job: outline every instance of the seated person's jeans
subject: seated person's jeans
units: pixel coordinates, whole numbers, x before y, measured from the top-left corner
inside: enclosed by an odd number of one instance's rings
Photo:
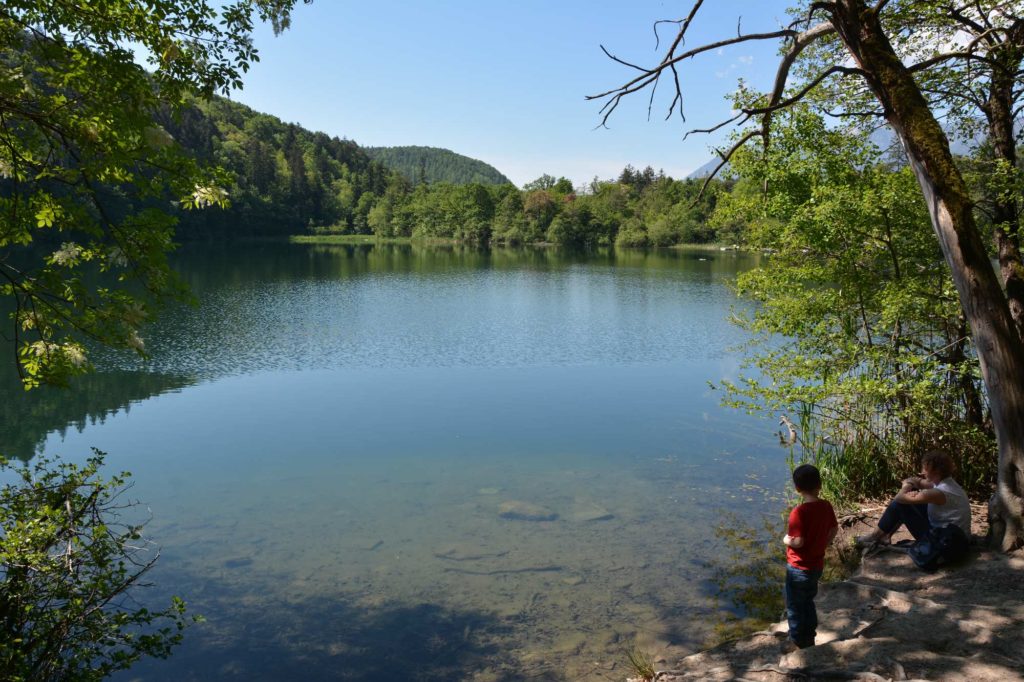
[[[814,599],[817,593],[819,580],[822,574],[822,570],[802,570],[787,564],[785,587],[786,612],[789,628],[789,637],[798,646],[802,648],[813,646],[815,642],[816,629],[818,624]]]
[[[904,525],[916,540],[926,539],[931,525],[927,512],[927,504],[908,504],[897,502],[893,500],[889,504],[878,522],[878,527],[887,534],[891,534]]]

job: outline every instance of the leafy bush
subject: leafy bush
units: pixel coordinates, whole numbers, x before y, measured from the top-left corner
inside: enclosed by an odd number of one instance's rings
[[[142,537],[143,524],[122,519],[136,504],[126,499],[129,474],[123,473],[104,480],[99,474],[104,455],[97,450],[82,466],[43,458],[32,465],[14,465],[3,459],[0,464],[17,478],[0,489],[0,679],[12,681],[62,681],[99,680],[128,667],[144,656],[167,657],[186,627],[185,603],[175,597],[165,611],[149,611],[131,599],[130,591],[155,563],[159,553]]]

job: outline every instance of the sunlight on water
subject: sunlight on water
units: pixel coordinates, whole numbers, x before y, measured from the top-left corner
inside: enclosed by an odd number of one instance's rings
[[[181,594],[205,618],[170,660],[140,664],[123,679],[430,679],[625,679],[623,650],[636,639],[670,657],[698,645],[711,627],[706,562],[715,553],[713,528],[727,508],[749,518],[776,510],[786,466],[771,439],[772,425],[717,406],[720,396],[707,385],[738,374],[740,333],[726,321],[735,299],[725,284],[752,260],[733,253],[640,252],[573,257],[551,251],[492,251],[398,247],[319,247],[276,244],[233,250],[209,248],[182,253],[179,265],[198,296],[199,307],[175,309],[147,334],[154,355],[142,374],[130,358],[106,355],[94,386],[73,400],[55,402],[45,420],[21,419],[2,444],[80,457],[92,445],[108,451],[111,469],[131,469],[137,482],[132,494],[152,508],[151,534],[164,549],[146,600]],[[139,375],[167,379],[141,384]]]

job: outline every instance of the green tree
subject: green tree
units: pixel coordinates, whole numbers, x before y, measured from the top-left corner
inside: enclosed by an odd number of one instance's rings
[[[29,387],[45,382],[61,383],[89,367],[84,338],[143,352],[139,328],[162,301],[184,293],[165,260],[173,235],[172,200],[189,209],[225,204],[227,176],[187,156],[155,119],[160,115],[182,109],[192,96],[207,97],[240,85],[240,77],[257,57],[250,38],[255,17],[272,20],[279,29],[287,25],[292,0],[238,0],[216,10],[205,0],[121,0],[96,4],[10,0],[0,11],[0,294],[14,309],[7,335],[14,337],[24,384]],[[148,54],[149,73],[134,60],[136,49]]]
[[[541,190],[546,191],[553,190],[560,180],[564,180],[564,178],[557,179],[546,173],[523,186],[523,191],[530,192]],[[570,192],[571,190],[571,182],[570,184]]]
[[[931,224],[950,271],[977,350],[999,448],[997,492],[992,501],[994,515],[993,540],[1007,550],[1024,542],[1024,342],[1013,318],[1007,296],[991,266],[974,213],[975,202],[951,152],[949,142],[916,75],[930,65],[951,59],[978,60],[988,33],[999,33],[1018,46],[1017,29],[1024,20],[1018,4],[997,2],[973,3],[960,10],[946,3],[932,3],[970,14],[980,22],[981,30],[973,48],[947,50],[938,45],[937,54],[922,62],[903,61],[893,47],[893,36],[900,31],[913,32],[916,27],[898,16],[900,3],[882,2],[870,5],[863,0],[836,0],[806,3],[787,27],[766,32],[731,36],[718,41],[693,46],[684,39],[704,2],[696,0],[662,60],[615,89],[593,97],[606,99],[604,114],[606,119],[624,97],[656,85],[662,75],[676,72],[677,66],[701,54],[750,41],[773,40],[781,44],[780,66],[772,92],[762,98],[741,89],[736,99],[739,112],[731,121],[754,122],[722,156],[723,165],[743,145],[756,138],[769,145],[773,116],[810,95],[824,83],[846,78],[868,90],[885,120],[899,137],[928,207]],[[834,39],[840,47],[833,60],[816,61],[813,47]],[[675,89],[669,112],[682,103],[682,80],[672,77]],[[1016,84],[1020,73],[1019,50],[1010,74]],[[970,78],[971,69],[965,69],[959,78]],[[966,90],[972,82],[960,82]]]
[[[741,190],[720,200],[718,216],[747,223],[750,242],[774,252],[767,265],[740,275],[737,289],[760,305],[738,321],[761,341],[761,349],[750,361],[760,371],[739,384],[728,384],[732,402],[802,417],[799,441],[825,473],[831,493],[846,499],[887,494],[916,465],[915,456],[930,444],[940,442],[960,453],[961,481],[976,493],[986,491],[995,464],[993,436],[985,421],[978,367],[951,279],[941,264],[939,247],[925,228],[929,219],[910,169],[890,169],[867,138],[844,128],[828,129],[821,117],[802,109],[779,113],[770,148],[742,148],[733,157],[733,170],[768,192],[753,194]]]

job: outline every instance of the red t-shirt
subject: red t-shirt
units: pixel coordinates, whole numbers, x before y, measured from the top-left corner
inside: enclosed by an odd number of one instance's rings
[[[794,508],[789,516],[788,533],[791,537],[800,537],[804,539],[803,544],[800,548],[787,547],[787,560],[790,565],[800,570],[821,570],[824,566],[824,556],[828,541],[830,530],[839,526],[831,504],[823,499],[815,501],[803,503]]]

